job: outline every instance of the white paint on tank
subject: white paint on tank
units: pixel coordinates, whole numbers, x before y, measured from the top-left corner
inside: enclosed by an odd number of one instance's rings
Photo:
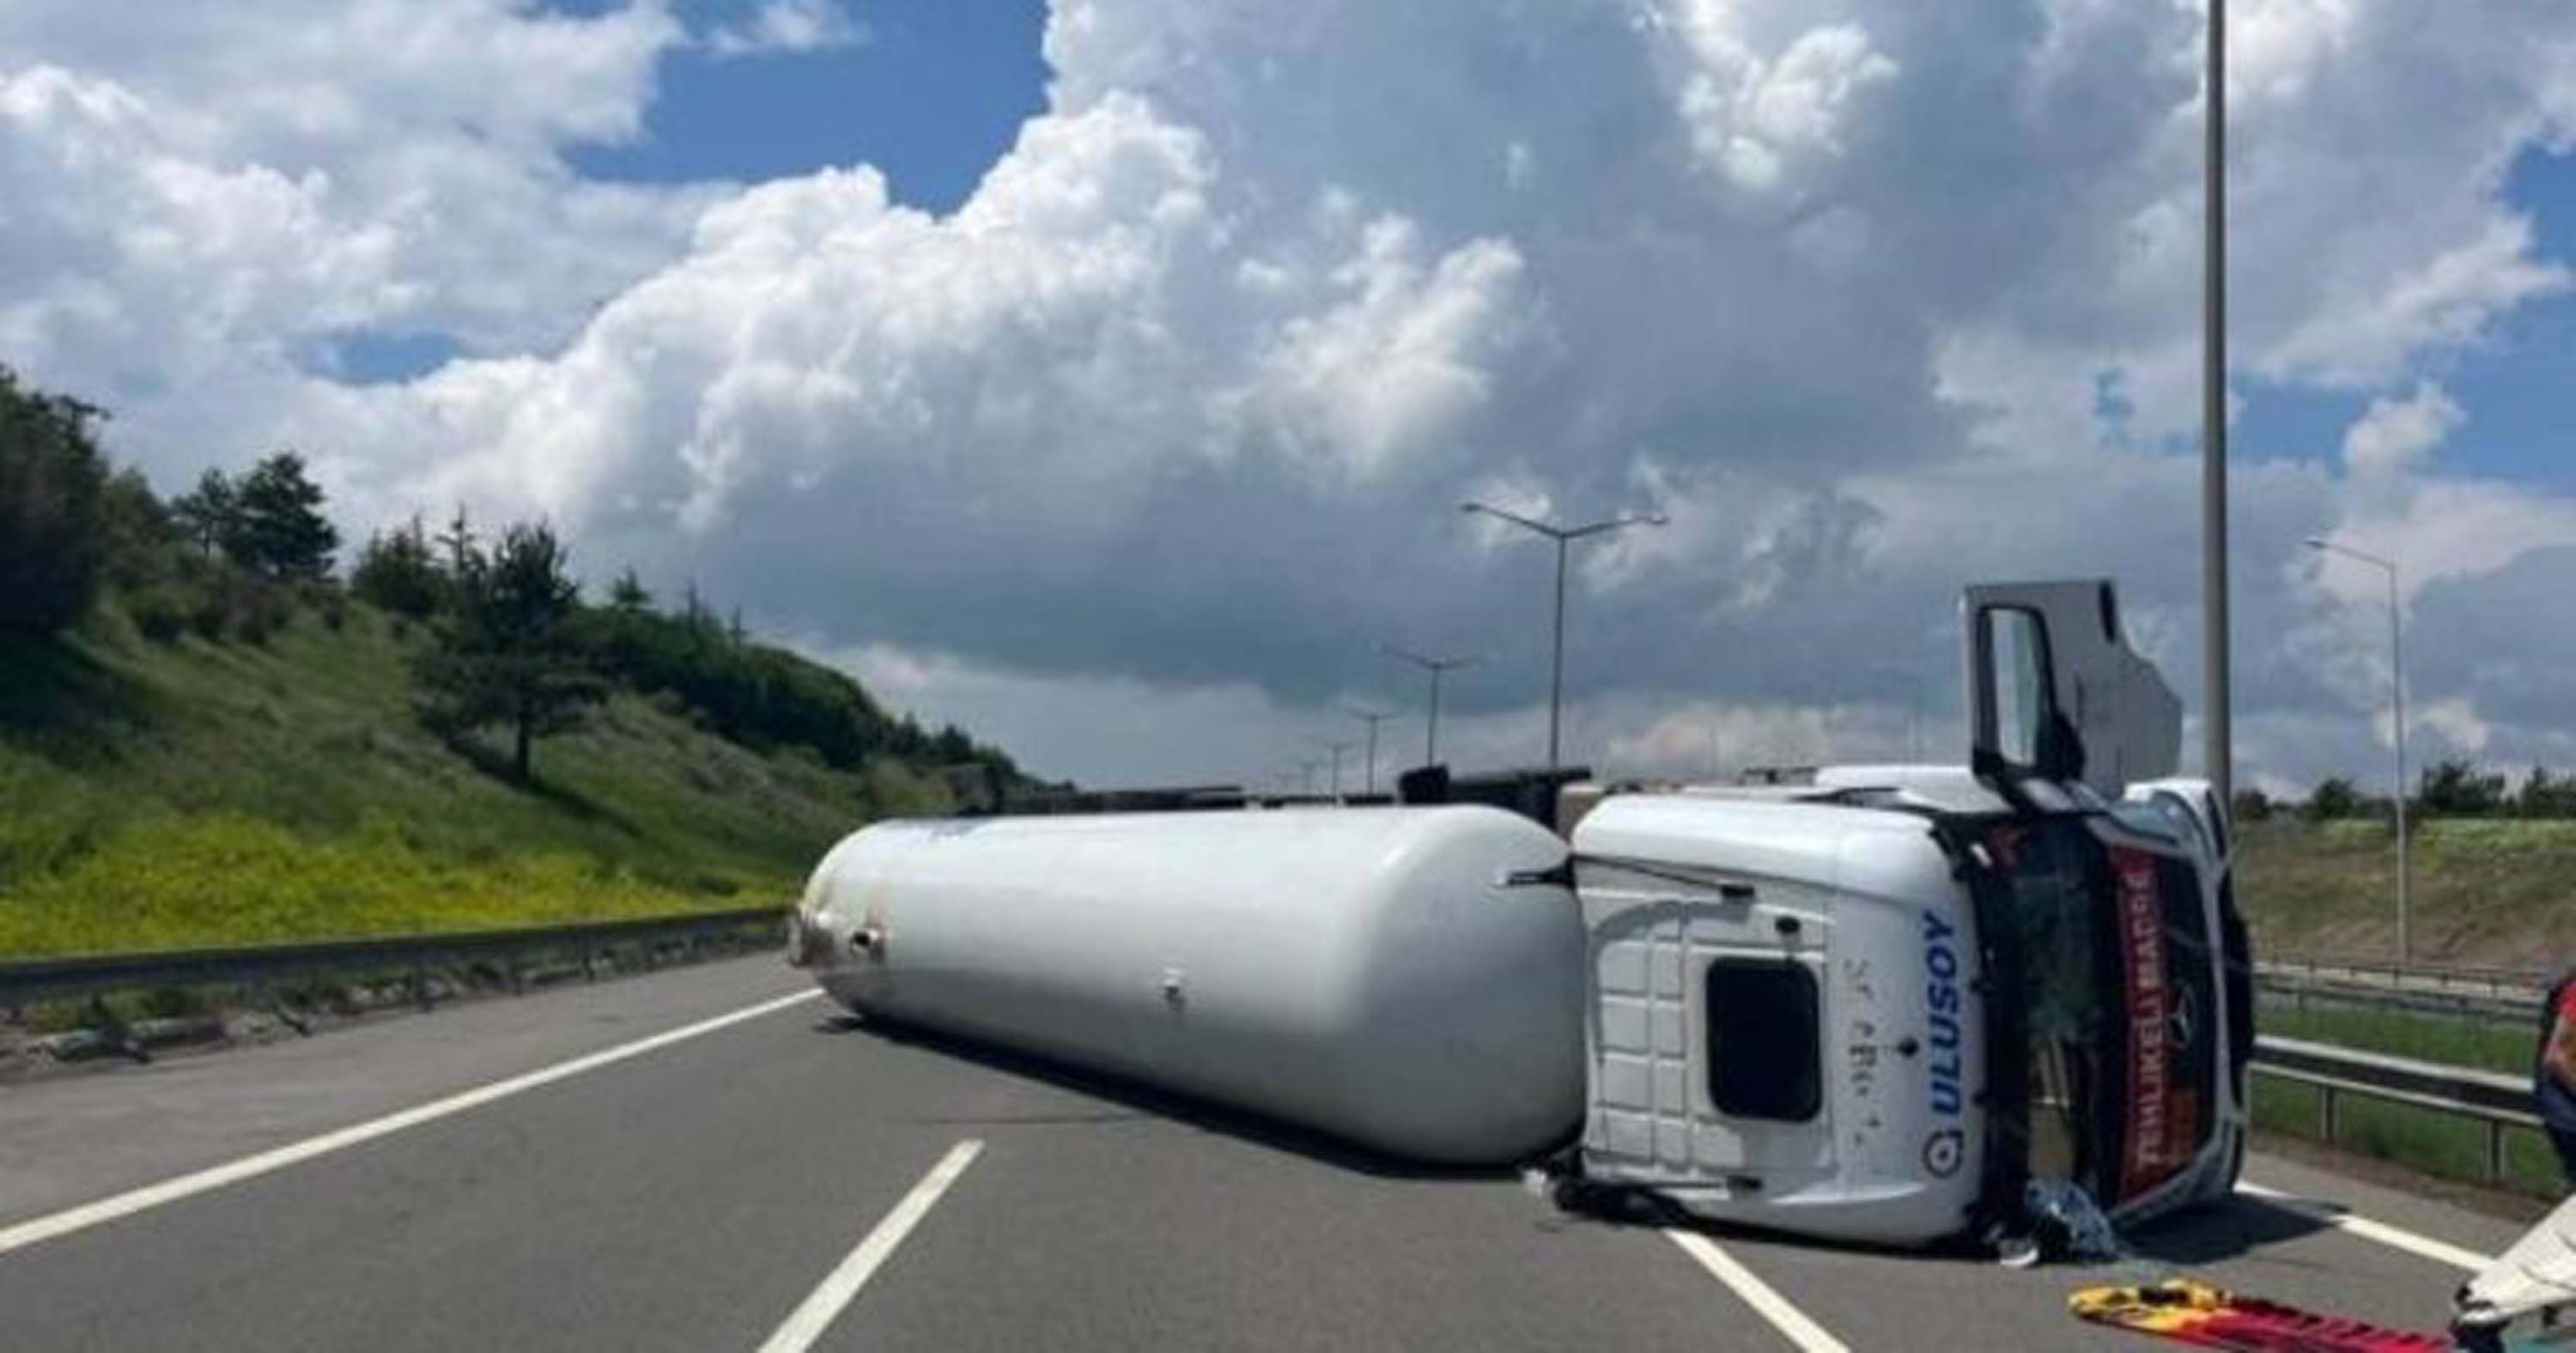
[[[1506,874],[1560,864],[1565,844],[1528,820],[1481,806],[1090,815],[883,822],[851,835],[829,853],[810,881],[803,910],[822,950],[816,972],[827,991],[855,1009],[993,1042],[1290,1120],[1395,1155],[1435,1163],[1500,1163],[1522,1159],[1570,1136],[1584,1113],[1584,937],[1573,896],[1555,883],[1506,883]]]

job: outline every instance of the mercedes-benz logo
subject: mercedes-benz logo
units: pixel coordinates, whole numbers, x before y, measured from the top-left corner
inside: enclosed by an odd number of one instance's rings
[[[2177,1053],[2186,1052],[2192,1048],[2196,1032],[2196,1019],[2191,991],[2186,988],[2177,992],[2170,1004],[2166,1019],[2168,1037],[2173,1048]]]

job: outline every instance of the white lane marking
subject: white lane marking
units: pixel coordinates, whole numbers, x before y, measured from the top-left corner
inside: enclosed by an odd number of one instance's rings
[[[1752,1272],[1701,1233],[1677,1228],[1665,1228],[1663,1233],[1805,1353],[1849,1353],[1846,1346],[1823,1329]]]
[[[819,990],[785,996],[469,1090],[301,1141],[0,1229],[1,1254],[239,1182],[634,1057],[815,998]]]
[[[796,1308],[760,1348],[759,1353],[805,1353],[982,1150],[981,1140],[968,1139],[958,1142]]]
[[[2239,1182],[2238,1190],[2251,1196],[2288,1205],[2334,1227],[2381,1244],[2471,1272],[2481,1271],[2493,1262],[2492,1256],[2421,1235],[2347,1211],[2251,1182]]]

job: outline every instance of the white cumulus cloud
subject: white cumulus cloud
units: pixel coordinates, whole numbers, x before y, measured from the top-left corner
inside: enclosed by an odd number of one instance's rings
[[[1058,0],[1048,18],[1046,105],[953,213],[903,208],[864,165],[748,186],[598,184],[573,171],[579,148],[640,137],[671,52],[804,50],[862,39],[842,8],[780,0],[696,35],[660,0],[575,18],[507,0],[262,0],[175,10],[149,26],[63,0],[0,9],[0,362],[116,409],[115,446],[171,482],[280,441],[312,451],[353,529],[449,504],[554,515],[589,566],[685,580],[887,683],[927,717],[984,720],[1046,772],[1118,779],[1273,774],[1254,747],[1344,725],[1340,701],[1414,698],[1377,641],[1488,652],[1451,696],[1462,758],[1526,759],[1543,738],[1551,564],[1458,515],[1469,495],[1575,515],[1657,507],[1671,522],[1585,545],[1569,602],[1573,747],[1621,766],[1687,767],[1704,726],[1775,759],[1901,754],[1923,726],[1955,739],[1955,589],[1972,578],[2101,573],[2120,578],[2139,636],[2187,692],[2195,685],[2200,9],[2181,0],[1930,7],[1913,0]],[[2480,427],[2443,373],[2569,279],[2503,181],[2517,156],[2576,134],[2576,49],[2550,7],[2470,0],[2432,16],[2400,0],[2240,0],[2232,214],[2238,371],[2287,388],[2383,395],[2340,445],[2240,447],[2238,703],[2250,769],[2275,781],[2349,768],[2369,740],[2370,585],[2298,546],[2318,533],[2407,560],[2410,615],[2456,654],[2506,654],[2568,604],[2536,564],[2576,544],[2576,503],[2562,487],[2475,477],[2444,444]],[[2494,757],[2547,753],[2575,710],[2524,671],[2465,661],[2427,665],[2424,710],[2467,710]],[[434,372],[362,387],[313,357],[354,333],[448,336],[462,354]]]
[[[746,22],[714,26],[705,39],[707,47],[720,58],[778,54],[801,54],[854,46],[866,40],[866,30],[839,0],[765,0]]]

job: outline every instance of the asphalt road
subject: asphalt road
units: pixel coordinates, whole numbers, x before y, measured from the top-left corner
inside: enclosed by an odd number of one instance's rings
[[[2027,1270],[1712,1232],[1716,1266],[1657,1229],[1564,1218],[1508,1177],[1410,1174],[1291,1133],[979,1051],[890,1035],[840,1019],[774,959],[757,957],[390,1021],[292,1043],[0,1090],[0,1346],[11,1350],[569,1348],[708,1350],[1274,1348],[1782,1350],[2155,1347],[2071,1320],[2063,1301],[2075,1286],[2186,1273],[2277,1299],[2384,1322],[2439,1328],[2461,1255],[2500,1249],[2514,1227],[2258,1156],[2247,1175],[2294,1200],[2246,1198],[2136,1238],[2142,1257],[2119,1266]],[[2329,1223],[2322,1204],[2396,1228],[2396,1243]]]

